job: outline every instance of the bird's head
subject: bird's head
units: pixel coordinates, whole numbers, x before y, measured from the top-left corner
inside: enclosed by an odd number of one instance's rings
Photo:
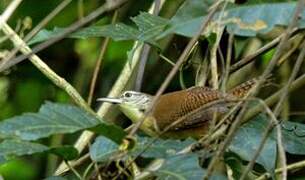
[[[153,96],[149,95],[149,94],[133,91],[124,91],[121,96],[117,98],[98,98],[97,101],[107,102],[109,103],[118,104],[122,112],[130,119],[135,123],[142,119],[144,116],[145,111],[150,107],[152,102]],[[154,126],[153,123],[154,120],[145,120],[142,125],[141,129],[148,134],[152,135],[156,133],[151,131],[152,127]]]
[[[96,100],[110,103],[117,104],[121,107],[123,108],[126,107],[134,109],[137,109],[142,112],[145,112],[151,104],[152,98],[152,96],[148,94],[143,93],[134,91],[124,91],[121,96],[117,98],[100,98]]]

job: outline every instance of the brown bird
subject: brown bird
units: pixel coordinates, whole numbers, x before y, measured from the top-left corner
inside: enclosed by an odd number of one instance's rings
[[[167,131],[161,137],[184,138],[191,136],[197,138],[202,136],[208,133],[212,121],[215,115],[219,117],[228,111],[230,105],[233,105],[229,101],[244,97],[256,83],[257,79],[252,79],[230,90],[226,93],[206,87],[192,87],[187,89],[164,94],[160,96],[153,109],[151,115],[147,116],[144,122],[140,128],[145,132],[151,135],[162,132],[165,128]],[[132,91],[126,91],[118,98],[99,98],[98,101],[101,101],[119,104],[120,108],[124,114],[128,117],[135,123],[142,119],[146,110],[150,108],[154,96],[148,94]],[[205,108],[204,107],[215,102],[215,103]]]

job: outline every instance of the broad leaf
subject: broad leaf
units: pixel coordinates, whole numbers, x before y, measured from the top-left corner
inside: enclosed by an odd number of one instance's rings
[[[288,3],[277,3],[259,4],[243,6],[238,5],[231,8],[227,10],[223,13],[225,15],[220,20],[221,23],[227,26],[227,30],[231,33],[242,36],[254,36],[259,33],[265,34],[270,31],[277,25],[287,26],[291,20],[293,16],[296,3],[294,2],[290,2]],[[175,33],[186,36],[191,37],[197,32],[200,26],[206,17],[205,18],[206,12],[202,6],[202,13],[199,17],[200,12],[192,14],[186,17],[181,15],[181,12],[171,20],[169,24],[170,28],[157,38],[161,38],[171,33]],[[305,11],[303,11],[298,25],[299,28],[305,28]],[[219,20],[220,13],[216,13],[212,22]],[[202,0],[195,0],[196,4],[201,2],[204,7]],[[182,12],[187,12],[187,10],[181,9]]]
[[[189,179],[196,180],[202,180],[205,174],[205,170],[200,167],[199,165],[198,156],[194,154],[180,154],[182,155],[177,155],[169,157],[165,159],[164,158],[164,162],[160,168],[153,173],[157,176],[157,179],[164,179],[171,180],[178,179],[185,180]],[[213,175],[213,176],[208,179],[226,179],[225,177],[217,175]]]
[[[250,161],[253,157],[253,156],[262,140],[262,136],[269,122],[266,116],[261,115],[252,120],[241,127],[240,127],[235,136],[232,142],[229,147],[231,151],[239,155],[243,160]],[[276,154],[276,141],[273,137],[269,137],[266,142],[263,149],[257,158],[256,162],[264,166],[265,169],[269,171],[273,170],[275,166]]]
[[[95,141],[90,148],[90,155],[91,159],[98,162],[102,162],[108,160],[114,155],[118,152],[118,144],[117,144],[109,139],[106,138],[102,136],[100,136],[96,138]]]
[[[159,16],[155,16],[148,13],[143,12],[139,15],[133,18],[132,19],[137,25],[139,29],[140,33],[138,37],[136,38],[139,40],[149,42],[153,44],[154,37],[155,37],[164,31],[165,28],[168,24],[168,20],[160,17]]]
[[[188,21],[195,18],[203,16],[207,14],[210,6],[213,5],[214,1],[212,0],[186,0],[180,7],[177,11],[175,15],[171,18],[171,22],[179,23],[180,22]]]
[[[98,26],[93,26],[82,29],[70,35],[70,37],[75,38],[80,38],[99,37],[110,37],[115,40],[119,41],[120,40],[133,40],[137,39],[140,33],[138,30],[130,26],[128,26],[122,23],[118,23],[114,25]]]
[[[4,140],[4,141],[0,143],[0,157],[5,158],[3,159],[7,160],[11,157],[26,155],[31,155],[31,154],[44,152],[49,150],[50,149],[46,146],[40,144],[28,142],[27,141],[15,140]]]
[[[55,147],[51,148],[41,144],[26,141],[16,140],[4,140],[4,141],[0,143],[0,158],[4,161],[0,161],[0,163],[2,163],[9,159],[13,157],[25,155],[29,155],[37,153],[43,153],[41,152],[51,153],[59,156],[66,160],[70,160],[74,159],[78,157],[78,151],[72,146]]]
[[[104,129],[109,129],[109,131],[113,131],[111,136],[118,136],[112,138],[116,140],[123,137],[121,136],[125,133],[121,129],[113,125],[105,124],[107,123],[102,122],[93,115],[88,113],[80,108],[74,106],[62,104],[57,104],[48,102],[40,108],[39,113],[27,113],[23,115],[11,118],[4,121],[0,122],[0,135],[3,137],[16,137],[20,139],[27,140],[35,140],[40,138],[47,137],[53,134],[68,133],[72,133],[81,130],[93,127],[98,125],[104,127]],[[103,135],[107,135],[107,131]]]
[[[30,45],[44,41],[55,37],[60,33],[63,33],[63,30],[66,28],[60,28],[56,27],[52,30],[48,30],[44,29],[39,31],[27,44]]]
[[[72,146],[61,146],[63,147],[50,148],[48,152],[55,154],[61,157],[66,160],[71,160],[76,159],[79,155],[79,153],[77,149],[76,149]]]
[[[187,139],[183,141],[179,140],[173,140],[169,139],[165,140],[161,139],[158,139],[154,141],[154,138],[141,137],[137,137],[138,141],[135,147],[131,152],[134,155],[138,155],[141,153],[142,158],[143,157],[160,158],[165,158],[169,156],[174,155],[178,152],[181,151],[192,144],[196,142],[196,141],[191,139]]]
[[[286,151],[292,154],[294,154],[305,155],[305,147],[305,125],[299,123],[287,121],[283,121],[282,124],[282,134],[284,147]]]

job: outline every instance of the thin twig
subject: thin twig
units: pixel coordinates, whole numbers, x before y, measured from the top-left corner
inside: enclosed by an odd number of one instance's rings
[[[13,0],[9,5],[4,11],[1,15],[0,28],[1,29],[2,27],[1,26],[7,22],[7,21],[11,16],[22,1],[23,0]]]
[[[277,141],[279,157],[280,162],[281,166],[282,169],[283,167],[282,178],[284,180],[288,179],[287,178],[287,160],[284,146],[282,138],[282,129],[280,125],[278,125],[276,126],[277,132]]]
[[[272,123],[270,123],[264,133],[264,135],[259,147],[255,153],[255,154],[247,166],[241,177],[241,179],[245,179],[248,173],[252,168],[254,164],[256,159],[260,153],[260,152],[264,146],[269,134],[272,129],[276,124]],[[299,0],[295,10],[294,16],[292,22],[288,28],[287,33],[287,35],[283,37],[283,39],[287,38],[288,39],[289,34],[289,30],[293,28],[296,24],[299,15],[303,7],[303,0]],[[286,84],[289,85],[285,87],[283,91],[284,95],[287,95],[288,91],[288,87],[294,79],[305,54],[305,51],[300,53],[301,58],[297,58],[300,59],[296,64],[295,63],[294,70],[291,75],[288,82],[291,82]],[[276,118],[280,112],[280,110],[282,103],[285,99],[285,98],[281,97],[274,111],[274,114]],[[272,59],[265,71],[264,70],[263,77],[265,74],[265,76],[269,74],[268,70],[271,71],[271,67],[275,65],[278,59],[276,59],[272,58]],[[259,86],[259,85],[261,78],[258,83],[258,88]],[[284,46],[280,47],[284,50]]]
[[[210,63],[211,69],[211,75],[212,87],[213,89],[217,89],[219,88],[218,79],[218,72],[217,55],[217,51],[219,47],[219,44],[221,40],[224,30],[224,25],[221,25],[221,20],[224,16],[224,12],[226,7],[228,3],[228,1],[224,1],[224,5],[223,5],[221,10],[219,14],[220,14],[218,18],[215,22],[216,22],[216,27],[215,25],[216,31],[216,40],[211,50],[211,61],[210,59],[211,65]]]
[[[159,54],[160,58],[164,60],[168,63],[173,66],[175,66],[175,63],[162,54]]]
[[[303,168],[305,167],[305,160],[302,160],[304,161],[300,161],[289,165],[287,167],[287,170],[291,170]],[[271,177],[270,172],[269,174],[268,172],[264,174],[257,178],[256,180],[263,180],[268,178]],[[286,170],[286,169],[285,169],[281,167],[282,168],[275,169],[274,173],[275,172],[277,174],[282,172]]]
[[[225,72],[224,70],[222,81],[222,85],[221,89],[224,93],[226,91],[226,87],[228,78],[229,76],[230,70],[231,58],[233,50],[233,48],[232,50],[233,44],[234,34],[230,34],[229,37],[227,52],[226,55],[227,53],[225,68]]]
[[[283,88],[281,95],[281,97],[278,102],[274,110],[275,115],[276,114],[279,114],[281,107],[283,103],[287,97],[288,91],[291,84],[294,80],[296,77],[299,70],[300,69],[304,59],[305,55],[305,41],[304,41],[301,46],[301,51],[296,61],[291,74],[288,80],[288,81]]]
[[[135,91],[141,91],[141,89],[143,81],[144,73],[146,64],[147,64],[148,59],[151,47],[149,44],[145,44],[142,51],[137,74],[135,85]],[[158,15],[160,8],[161,0],[155,0],[154,2],[153,15]]]
[[[29,57],[29,58],[32,63],[47,77],[55,84],[59,87],[65,90],[74,101],[77,105],[94,114],[94,113],[87,104],[77,91],[74,88],[71,84],[70,84],[64,79],[59,76],[42,61],[37,55],[33,54]],[[15,46],[20,47],[21,47],[21,52],[25,54],[29,54],[33,52],[31,50],[22,39],[5,23],[2,28],[3,32],[10,37]]]
[[[73,168],[75,167],[70,166],[70,165],[68,161],[64,161],[67,166],[67,168],[68,166],[70,170],[71,168],[71,170],[76,177],[80,180],[84,180],[83,179],[80,174],[76,171],[77,170]]]
[[[290,59],[289,57],[297,50],[302,42],[303,38],[304,40],[304,36],[303,34],[299,34],[290,39],[290,41],[293,41],[289,43],[293,44],[292,45],[287,52],[287,53],[284,54],[278,62],[278,66],[279,65],[283,64],[286,60]]]
[[[41,29],[51,20],[60,12],[73,0],[64,0],[50,13],[34,28],[24,37],[23,41],[26,42],[27,42],[36,35],[39,31]],[[0,67],[5,64],[12,58],[14,57],[16,53],[20,50],[21,46],[15,46],[13,50],[6,56],[0,64]]]
[[[231,66],[230,69],[230,73],[232,73],[236,71],[242,67],[246,65],[255,60],[256,57],[268,51],[276,46],[281,40],[284,36],[285,35],[283,32],[283,34],[276,38],[259,49],[252,54],[249,55],[240,60],[236,63]],[[298,30],[297,29],[296,27],[291,33],[293,34],[294,33]]]
[[[305,85],[305,74],[304,74],[298,78],[291,84],[289,88],[289,92],[291,92]],[[261,111],[262,107],[259,105],[257,105],[253,107],[246,113],[245,117],[242,122],[245,122],[250,119]],[[269,106],[271,106],[276,103],[281,96],[283,89],[280,89],[271,96],[265,100],[266,104]]]
[[[87,101],[89,106],[91,105],[94,92],[97,79],[99,71],[100,71],[102,60],[104,57],[108,44],[110,40],[110,38],[108,37],[106,37],[103,42],[102,45],[100,53],[95,65],[95,69],[94,70],[93,75],[90,86],[89,94],[88,99]],[[118,11],[116,10],[113,15],[111,24],[112,23],[113,25],[117,18]]]
[[[291,84],[295,78],[299,70],[305,56],[305,42],[303,42],[302,46],[302,50],[294,66],[293,70],[287,83],[281,92],[281,97],[278,102],[275,108],[274,112],[274,116],[277,117],[279,114],[284,100],[285,100],[288,93],[289,88]],[[257,157],[259,156],[260,152],[264,146],[270,132],[275,125],[279,123],[273,124],[270,123],[267,128],[264,134],[263,139],[260,144],[260,145],[255,154],[247,166],[241,177],[241,179],[245,179],[247,175],[247,174],[252,168],[254,164]],[[282,133],[278,132],[278,141],[281,142],[282,142],[280,138],[281,138],[281,134]],[[283,178],[288,176],[286,171],[283,171]],[[282,155],[282,161],[286,162],[286,160],[285,156]],[[283,145],[281,145],[281,153],[284,153],[283,152]],[[281,131],[280,127],[278,130]],[[283,169],[285,166],[284,164]]]

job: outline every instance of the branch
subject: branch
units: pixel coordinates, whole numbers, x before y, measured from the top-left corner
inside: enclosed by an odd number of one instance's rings
[[[288,169],[281,168],[275,169],[274,173],[275,172],[277,174],[283,172],[285,170],[292,170],[296,169],[303,168],[305,167],[305,160],[302,161],[288,165],[287,168]],[[262,175],[258,178],[255,180],[263,180],[271,177],[270,173],[266,173]]]
[[[32,63],[47,77],[56,85],[62,89],[67,92],[67,93],[73,100],[77,105],[81,107],[87,111],[93,113],[91,114],[95,114],[87,104],[86,102],[74,88],[71,84],[70,84],[64,79],[58,75],[51,69],[36,55],[32,53],[32,51],[20,37],[5,23],[4,23],[2,27],[2,31],[9,37],[16,47],[21,47],[20,49],[23,54],[32,54],[29,58]]]
[[[2,25],[6,23],[7,21],[11,16],[15,10],[19,5],[22,1],[23,0],[13,0],[1,15],[0,27],[1,29]]]

